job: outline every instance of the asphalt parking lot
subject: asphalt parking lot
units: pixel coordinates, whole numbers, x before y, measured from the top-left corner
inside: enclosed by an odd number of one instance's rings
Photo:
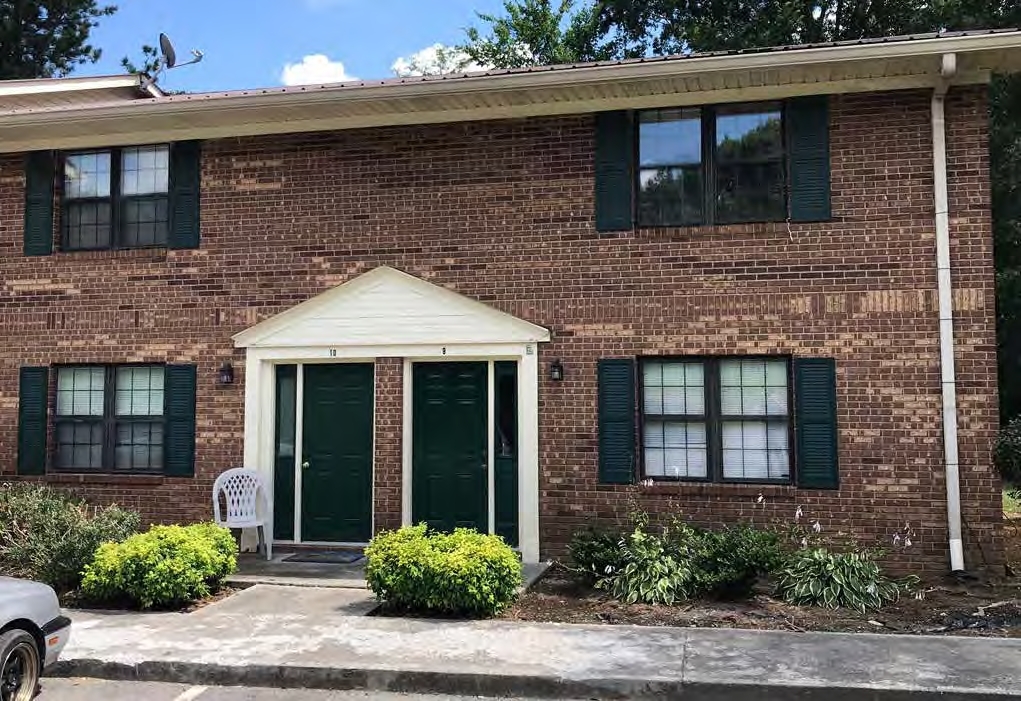
[[[115,682],[90,679],[71,679],[45,678],[42,684],[42,692],[37,701],[388,701],[483,701],[480,697],[442,696],[356,691],[285,690],[241,687],[209,687],[174,684],[138,682]]]

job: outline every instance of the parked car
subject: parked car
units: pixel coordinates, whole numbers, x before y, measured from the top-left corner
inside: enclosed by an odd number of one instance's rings
[[[0,700],[5,701],[30,701],[36,695],[39,679],[45,668],[55,663],[69,638],[71,621],[61,613],[57,597],[53,589],[41,583],[0,576]]]

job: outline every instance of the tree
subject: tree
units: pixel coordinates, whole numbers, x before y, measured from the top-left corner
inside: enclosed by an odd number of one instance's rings
[[[102,51],[89,43],[90,31],[98,25],[98,20],[115,12],[117,7],[99,5],[96,0],[0,0],[0,79],[22,79],[60,77],[68,75],[78,65],[98,61]]]
[[[616,35],[614,47],[618,54],[631,55],[683,53],[690,51],[733,50],[754,47],[813,43],[927,31],[934,26],[934,9],[930,0],[603,0],[596,5],[597,24],[602,33]]]
[[[161,61],[157,49],[150,45],[143,45],[141,48],[141,64],[135,64],[130,58],[125,56],[121,60],[121,65],[127,73],[134,74],[143,74],[150,77],[155,77],[161,66]]]
[[[577,0],[504,0],[505,17],[478,12],[478,17],[489,25],[489,33],[485,37],[476,26],[466,29],[467,42],[460,47],[476,64],[501,68],[518,68],[531,65],[544,65],[609,59],[613,57],[614,48],[603,41],[597,21],[596,7],[587,3],[579,9],[575,8]]]

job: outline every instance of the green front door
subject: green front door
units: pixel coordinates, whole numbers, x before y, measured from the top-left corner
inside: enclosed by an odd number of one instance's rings
[[[415,363],[413,371],[413,483],[412,487],[413,519],[415,523],[426,522],[432,529],[451,530],[457,527],[471,527],[483,532],[488,532],[488,506],[487,495],[488,473],[487,446],[488,407],[487,398],[488,364],[483,362]]]
[[[342,542],[367,542],[371,536],[373,424],[373,364],[304,365],[301,507],[301,541]]]

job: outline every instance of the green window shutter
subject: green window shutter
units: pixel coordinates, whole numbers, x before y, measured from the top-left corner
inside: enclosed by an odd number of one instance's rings
[[[28,256],[50,255],[53,251],[53,210],[55,163],[53,153],[49,151],[36,151],[27,154],[25,160],[25,197],[23,253]]]
[[[194,475],[195,463],[196,409],[196,394],[197,374],[195,365],[168,365],[165,370],[165,463],[165,474],[169,476],[190,477]]]
[[[596,231],[603,232],[633,229],[633,181],[634,131],[632,113],[625,111],[596,113],[595,130],[595,205]]]
[[[40,475],[45,473],[48,393],[48,367],[22,367],[20,371],[19,386],[19,413],[17,471],[19,475]]]
[[[835,361],[831,358],[796,358],[794,362],[795,390],[795,409],[798,486],[803,488],[824,489],[837,489],[839,485],[838,468],[836,393],[836,380]]]
[[[629,359],[603,359],[598,362],[599,481],[603,484],[629,484],[634,481],[636,444],[635,435],[635,374],[634,361]]]
[[[201,147],[198,141],[175,142],[171,147],[170,162],[170,188],[171,222],[168,243],[169,248],[178,249],[198,248],[200,240],[200,192],[201,170]]]
[[[823,221],[831,218],[829,133],[829,96],[810,96],[788,100],[786,116],[790,157],[790,216],[793,221]]]

